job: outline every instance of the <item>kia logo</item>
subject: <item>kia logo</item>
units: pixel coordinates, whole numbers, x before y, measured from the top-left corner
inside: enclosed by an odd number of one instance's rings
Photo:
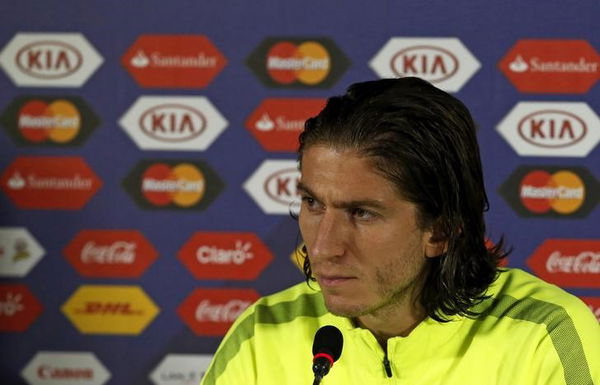
[[[41,41],[26,45],[18,51],[15,60],[19,69],[25,73],[31,76],[43,79],[56,79],[69,76],[79,70],[83,62],[83,58],[79,50],[73,46],[59,41]]]
[[[520,120],[518,124],[518,132],[522,139],[529,143],[539,147],[554,148],[568,147],[582,140],[586,135],[587,131],[587,127],[584,121],[576,115],[565,111],[555,110],[540,110],[527,115]]]
[[[459,65],[458,59],[450,52],[444,49],[433,46],[421,45],[407,48],[396,53],[391,60],[391,67],[393,72],[399,77],[412,75],[419,76],[431,82],[441,82],[453,76],[458,71]]]
[[[265,180],[264,185],[265,191],[269,197],[275,201],[286,205],[294,203],[294,199],[298,196],[296,188],[299,177],[298,170],[293,168],[289,168],[274,173]]]
[[[198,110],[182,104],[165,104],[150,108],[141,115],[139,121],[140,127],[145,134],[157,140],[169,142],[181,142],[190,140],[200,135],[206,130],[207,120],[203,114]]]

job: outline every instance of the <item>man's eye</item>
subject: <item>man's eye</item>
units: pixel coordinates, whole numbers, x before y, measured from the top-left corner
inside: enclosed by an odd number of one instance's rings
[[[316,202],[314,198],[305,196],[306,197],[302,197],[302,200],[305,205],[309,208],[313,208],[316,207]]]
[[[374,217],[375,215],[371,212],[367,210],[360,208],[356,208],[352,210],[352,215],[357,218],[362,219],[370,219]]]

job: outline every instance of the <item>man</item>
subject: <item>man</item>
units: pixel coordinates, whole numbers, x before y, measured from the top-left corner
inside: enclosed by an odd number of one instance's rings
[[[334,325],[342,331],[344,342],[342,355],[323,380],[323,384],[505,384],[509,385],[600,384],[600,326],[587,307],[575,297],[518,269],[498,269],[499,261],[506,256],[501,242],[491,248],[486,247],[483,214],[487,207],[475,126],[466,107],[452,96],[417,78],[399,78],[354,84],[343,96],[330,98],[323,111],[307,121],[300,139],[299,155],[301,178],[298,187],[302,200],[298,221],[304,244],[304,270],[307,282],[259,300],[241,315],[222,342],[202,384],[308,384],[312,382],[311,349],[315,333],[322,325]]]

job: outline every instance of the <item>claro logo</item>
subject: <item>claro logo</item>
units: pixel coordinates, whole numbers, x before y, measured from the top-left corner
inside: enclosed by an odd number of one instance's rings
[[[134,286],[88,285],[84,285],[77,289],[61,308],[62,311],[80,332],[86,334],[126,334],[135,335],[140,334],[159,312],[158,308],[140,287]]]
[[[178,253],[178,257],[181,261],[197,279],[217,279],[252,280],[256,278],[271,261],[273,257],[270,251],[255,233],[197,232],[185,244]]]
[[[600,140],[600,121],[595,113],[587,104],[578,102],[522,102],[517,104],[497,126],[497,130],[519,155],[542,156],[559,156],[584,157],[588,155]]]

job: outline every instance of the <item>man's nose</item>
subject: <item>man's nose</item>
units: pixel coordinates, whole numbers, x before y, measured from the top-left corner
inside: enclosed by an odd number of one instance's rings
[[[346,239],[346,231],[342,216],[334,212],[325,212],[321,217],[317,227],[317,231],[309,252],[311,259],[323,259],[339,257],[343,255],[345,251]]]

